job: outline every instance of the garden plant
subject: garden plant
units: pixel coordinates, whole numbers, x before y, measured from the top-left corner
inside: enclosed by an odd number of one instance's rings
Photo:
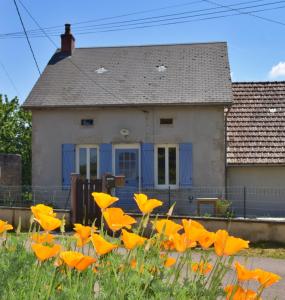
[[[73,236],[64,232],[64,220],[58,219],[52,208],[41,204],[31,207],[32,215],[29,233],[20,233],[19,227],[15,233],[7,233],[14,228],[5,221],[0,221],[0,280],[1,284],[0,299],[145,299],[239,299],[246,300],[261,299],[264,290],[280,280],[279,276],[261,269],[250,270],[235,260],[235,255],[240,251],[249,247],[249,242],[231,235],[226,231],[209,232],[199,223],[190,219],[183,219],[181,225],[171,220],[172,208],[164,218],[152,215],[154,209],[163,204],[159,200],[149,199],[143,194],[135,194],[134,199],[143,215],[138,221],[118,207],[111,207],[120,199],[104,193],[93,193],[94,200],[103,212],[100,229],[94,226],[95,222],[89,226],[75,223]],[[252,281],[256,283],[256,289],[249,289],[247,284]],[[230,275],[231,281],[227,280]]]

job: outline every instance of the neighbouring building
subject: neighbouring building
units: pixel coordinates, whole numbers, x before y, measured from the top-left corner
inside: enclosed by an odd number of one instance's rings
[[[230,186],[249,186],[255,185],[250,173],[266,182],[273,172],[277,181],[272,180],[271,186],[282,186],[280,177],[284,176],[284,136],[277,141],[278,133],[283,134],[282,128],[278,131],[266,121],[266,116],[271,116],[270,120],[275,122],[274,116],[284,116],[284,85],[276,83],[235,83],[232,86],[226,42],[209,43],[113,47],[75,48],[75,40],[70,31],[70,26],[66,24],[66,32],[61,36],[62,44],[53,56],[25,102],[24,107],[32,111],[33,124],[32,165],[32,182],[34,186],[60,186],[64,188],[70,186],[70,174],[76,172],[88,178],[99,178],[106,173],[126,175],[126,187],[115,190],[123,206],[133,206],[132,193],[139,191],[143,191],[167,201],[171,190],[171,201],[177,201],[176,209],[178,213],[188,213],[196,209],[193,199],[199,196],[240,197],[240,191],[234,193],[230,190]],[[278,157],[277,150],[271,155],[270,149],[275,145],[283,149]],[[260,132],[264,119],[267,128],[262,140]],[[270,89],[274,89],[280,97],[265,99],[273,93]],[[271,140],[267,139],[270,134],[274,135]],[[260,113],[255,116],[257,108]]]
[[[21,156],[16,154],[10,154],[0,153],[0,186],[15,186],[13,187],[21,186],[22,174],[22,169]]]
[[[278,215],[285,216],[285,82],[237,82],[233,84],[233,103],[230,108],[226,110],[227,150],[227,184],[231,187],[241,187],[245,188],[247,200],[247,210],[253,214]],[[241,203],[244,196],[240,195]],[[238,190],[243,193],[242,189]]]

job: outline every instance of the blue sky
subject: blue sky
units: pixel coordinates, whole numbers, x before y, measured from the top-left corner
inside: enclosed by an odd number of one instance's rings
[[[229,54],[232,76],[234,81],[249,81],[280,80],[285,79],[285,26],[268,22],[247,15],[231,16],[231,17],[165,26],[112,32],[101,32],[90,34],[75,35],[77,47],[120,45],[187,43],[217,41],[227,41],[229,49]],[[146,0],[142,1],[116,0],[95,1],[91,0],[21,0],[42,27],[59,26],[67,22],[73,23],[120,15],[140,11],[160,8],[182,4],[178,7],[172,7],[161,10],[114,19],[97,22],[96,24],[113,22],[134,19],[213,8],[216,6],[203,1],[171,0]],[[18,39],[0,39],[0,94],[6,94],[10,97],[18,95],[22,103],[39,76],[26,41],[22,38]],[[0,21],[0,34],[21,31],[22,29],[12,0],[1,0],[0,5],[1,16]],[[54,47],[46,37],[30,39],[41,70],[43,70],[49,59],[55,51]],[[285,7],[277,10],[256,13],[257,15],[284,22]],[[29,29],[38,29],[31,19],[18,3],[26,28]],[[216,3],[230,5],[236,4],[247,0],[235,1],[231,0],[215,0]],[[260,0],[250,4],[242,4],[248,6],[275,2],[279,0]],[[59,46],[59,36],[52,37]],[[281,2],[270,7],[285,5]],[[12,79],[13,85],[9,79],[9,75]],[[86,25],[93,25],[96,23],[90,23]],[[57,28],[58,34],[61,29]]]

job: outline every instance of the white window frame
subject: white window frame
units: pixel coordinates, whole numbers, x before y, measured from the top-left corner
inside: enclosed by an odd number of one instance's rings
[[[155,187],[158,189],[166,189],[170,188],[175,189],[179,187],[179,148],[177,144],[156,144],[155,146],[154,161],[155,167],[154,165],[155,177]],[[169,153],[168,149],[170,148],[176,148],[176,183],[175,185],[171,184],[169,184]],[[158,148],[165,148],[165,184],[158,184]]]
[[[136,143],[129,144],[125,143],[123,144],[114,144],[112,148],[112,169],[114,176],[115,174],[115,162],[116,156],[115,158],[116,149],[137,149],[138,151],[138,177],[139,175],[138,188],[140,192],[141,190],[141,149],[140,144]]]
[[[99,153],[99,146],[95,144],[96,145],[86,144],[88,145],[81,144],[76,146],[76,173],[80,174],[78,173],[80,172],[79,167],[79,150],[83,148],[84,149],[88,149],[86,153],[86,179],[90,180],[90,149],[96,149],[97,151],[97,178],[99,178],[99,173],[100,167],[99,162],[100,164]]]

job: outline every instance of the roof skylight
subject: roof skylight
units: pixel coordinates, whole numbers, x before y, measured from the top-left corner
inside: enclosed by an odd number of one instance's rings
[[[105,67],[101,67],[99,68],[95,71],[97,74],[102,74],[108,71]]]
[[[159,72],[165,72],[167,69],[167,67],[163,65],[159,65],[161,66],[157,66],[158,73]]]

